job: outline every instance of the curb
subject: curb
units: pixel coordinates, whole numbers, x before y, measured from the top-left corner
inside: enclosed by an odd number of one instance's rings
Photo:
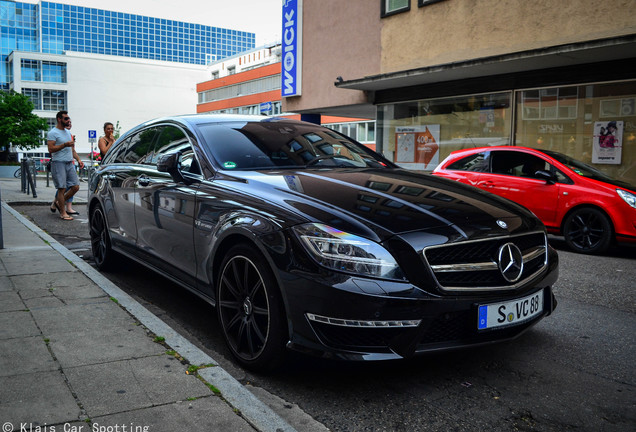
[[[165,338],[165,343],[189,361],[191,365],[200,366],[212,364],[219,365],[216,361],[179,334],[114,284],[95,269],[18,212],[2,200],[2,208],[13,216],[27,228],[40,237],[95,283],[110,296],[117,300],[119,305],[125,309],[136,318],[147,328],[155,334]],[[257,398],[239,382],[219,366],[201,369],[197,372],[209,383],[219,390],[223,398],[234,408],[257,430],[263,432],[292,432],[296,430]]]

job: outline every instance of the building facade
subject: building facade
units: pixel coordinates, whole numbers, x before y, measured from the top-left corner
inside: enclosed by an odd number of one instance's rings
[[[556,150],[587,162],[616,177],[636,183],[636,10],[631,1],[611,0],[601,3],[591,0],[564,3],[557,0],[524,1],[472,0],[383,0],[377,1],[295,0],[300,6],[298,19],[302,21],[302,90],[300,96],[283,98],[283,110],[301,113],[330,114],[375,118],[377,122],[377,148],[387,157],[408,168],[428,171],[452,151],[461,148],[495,144],[518,145]],[[610,152],[599,148],[599,135],[611,125],[617,126],[622,144]],[[433,159],[424,164],[418,154],[418,139],[435,139],[440,149]],[[407,144],[408,151],[399,151],[400,143]]]
[[[221,113],[282,116],[298,119],[302,118],[299,114],[283,112],[281,90],[282,52],[280,44],[273,44],[244,52],[208,65],[210,79],[197,84],[198,101],[196,113]],[[320,116],[323,125],[346,134],[375,150],[375,120],[334,116]]]
[[[160,116],[191,112],[197,96],[194,84],[207,78],[207,64],[254,47],[255,35],[251,33],[159,18],[43,1],[34,4],[14,1],[0,0],[0,85],[3,90],[14,90],[29,96],[34,103],[36,113],[54,125],[56,112],[63,109],[70,112],[73,122],[73,132],[77,135],[77,153],[88,154],[91,148],[88,138],[88,130],[95,130],[101,135],[104,121],[119,122],[122,132],[138,123]],[[43,147],[33,153],[43,153],[47,150]]]

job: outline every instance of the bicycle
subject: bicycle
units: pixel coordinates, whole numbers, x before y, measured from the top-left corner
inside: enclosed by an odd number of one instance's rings
[[[21,167],[20,167],[13,173],[15,174],[13,174],[15,178],[20,178],[21,176]]]

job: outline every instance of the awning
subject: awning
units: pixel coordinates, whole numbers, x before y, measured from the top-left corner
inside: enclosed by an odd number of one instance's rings
[[[569,44],[482,58],[444,64],[366,77],[358,79],[338,81],[333,84],[338,88],[368,91],[377,91],[452,81],[554,68],[627,59],[636,57],[636,35],[629,35],[620,37]],[[636,72],[632,72],[636,77]]]

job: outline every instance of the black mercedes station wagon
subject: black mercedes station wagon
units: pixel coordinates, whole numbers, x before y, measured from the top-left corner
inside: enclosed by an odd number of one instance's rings
[[[90,182],[89,213],[92,248],[98,268],[108,269],[124,255],[176,282],[215,306],[226,343],[240,365],[257,370],[270,370],[280,364],[287,348],[338,359],[373,360],[406,358],[426,352],[487,344],[515,338],[556,308],[552,287],[558,276],[558,255],[548,244],[544,226],[532,213],[512,202],[453,181],[405,170],[346,136],[317,125],[287,119],[250,116],[189,115],[152,120],[129,131],[116,142]]]

